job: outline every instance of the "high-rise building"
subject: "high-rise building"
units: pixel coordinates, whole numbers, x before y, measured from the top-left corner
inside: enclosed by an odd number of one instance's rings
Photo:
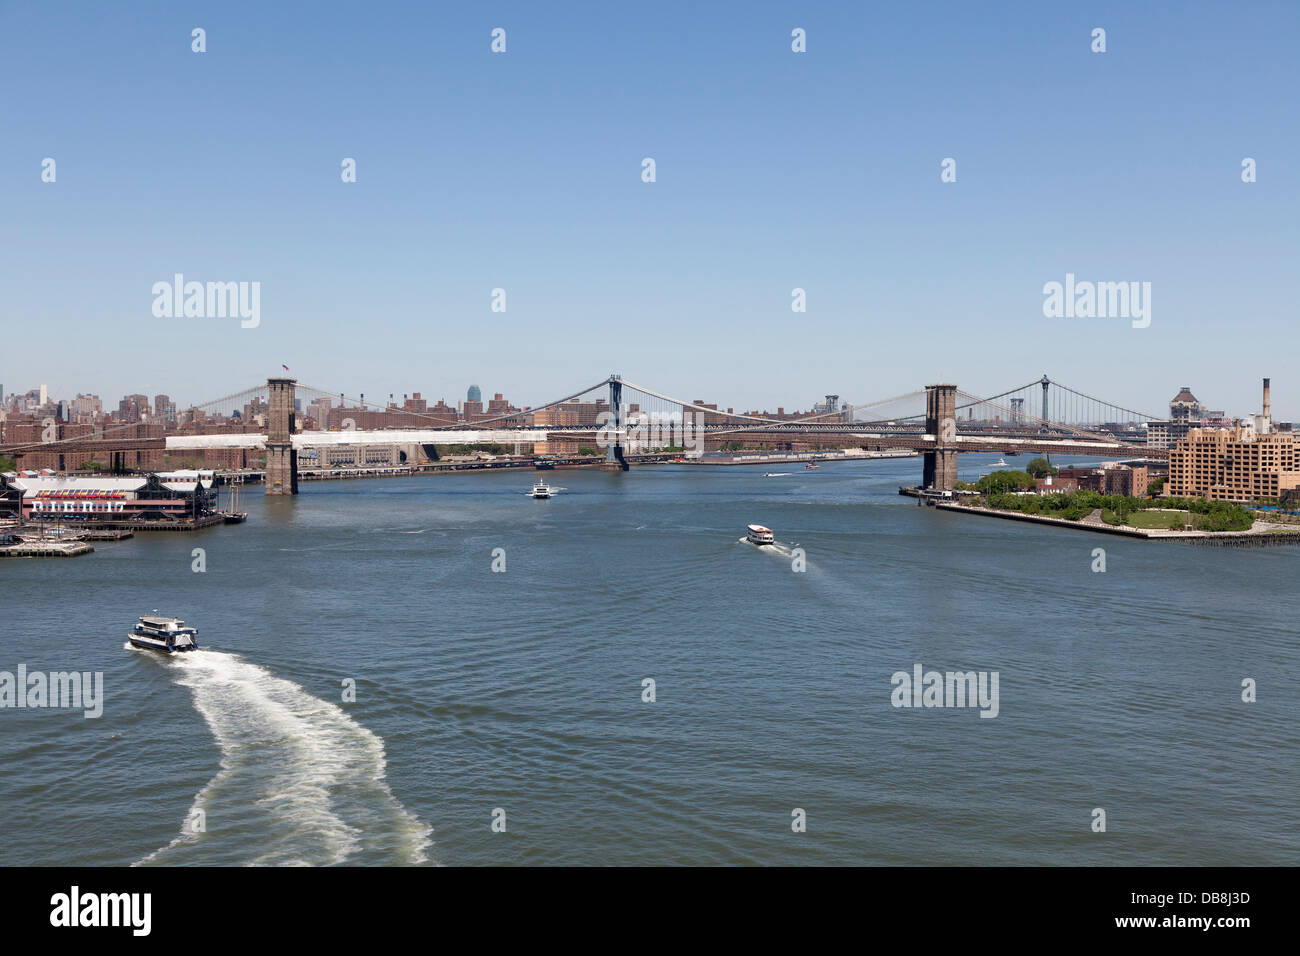
[[[308,405],[307,416],[315,422],[318,429],[323,430],[330,427],[330,413],[332,406],[332,398],[328,396],[319,396]]]
[[[467,393],[467,402],[481,402],[482,400],[481,391],[478,385],[474,384],[469,386]]]
[[[72,403],[72,413],[75,419],[80,422],[94,422],[102,413],[102,402],[98,396],[79,393]]]
[[[147,418],[149,414],[149,403],[148,396],[141,394],[132,394],[124,397],[119,404],[119,418],[125,422],[138,422]]]

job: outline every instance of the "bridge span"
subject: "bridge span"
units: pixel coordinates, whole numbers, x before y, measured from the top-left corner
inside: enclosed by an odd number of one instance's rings
[[[213,406],[251,393],[264,394],[265,433],[177,434],[153,437],[101,434],[37,442],[0,444],[0,453],[21,459],[25,454],[74,451],[102,456],[116,465],[124,452],[159,449],[180,452],[210,449],[255,449],[266,451],[266,495],[296,494],[301,450],[337,446],[391,445],[530,444],[561,441],[591,441],[606,451],[602,468],[615,471],[628,469],[628,457],[650,449],[639,436],[647,423],[680,441],[684,435],[700,439],[695,453],[703,452],[703,437],[749,443],[804,436],[808,441],[832,438],[861,448],[914,450],[923,456],[922,488],[951,491],[957,480],[957,455],[970,452],[1051,454],[1124,458],[1167,458],[1170,450],[1146,445],[1134,419],[1142,415],[1063,387],[1066,402],[1073,402],[1075,418],[1130,415],[1127,435],[1069,423],[1061,399],[1049,400],[1049,379],[1045,376],[1023,387],[988,398],[970,395],[951,384],[931,384],[913,393],[863,405],[834,407],[800,417],[735,412],[673,398],[612,375],[592,387],[524,412],[514,411],[465,426],[422,413],[381,406],[406,418],[428,419],[429,427],[300,431],[295,410],[297,389],[357,403],[360,408],[374,404],[299,384],[292,378],[270,378],[265,385],[207,404]],[[604,389],[609,397],[598,425],[577,421],[576,399]],[[1024,395],[1041,387],[1043,418],[1027,413]],[[625,392],[649,404],[659,403],[653,415],[624,404]],[[910,402],[924,398],[924,411],[911,411]]]

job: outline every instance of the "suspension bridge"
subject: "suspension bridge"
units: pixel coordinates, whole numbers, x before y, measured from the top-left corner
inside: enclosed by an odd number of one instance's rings
[[[806,415],[736,410],[670,396],[613,374],[592,385],[536,407],[485,414],[466,423],[450,409],[417,411],[279,378],[181,410],[179,430],[163,435],[159,425],[64,426],[61,436],[48,419],[40,441],[0,442],[0,454],[22,460],[30,455],[93,455],[121,471],[129,452],[161,449],[176,455],[214,449],[254,449],[266,451],[266,494],[296,494],[299,450],[334,446],[405,445],[436,458],[438,445],[593,443],[605,452],[601,467],[615,472],[628,469],[630,456],[668,447],[690,455],[723,448],[788,446],[794,442],[874,449],[909,449],[923,456],[922,488],[950,490],[957,481],[957,455],[970,452],[1031,453],[1126,458],[1168,458],[1168,449],[1147,446],[1144,423],[1158,417],[1094,397],[1044,376],[989,396],[973,395],[951,384],[928,385],[906,394],[860,404],[840,403],[835,395]],[[305,400],[328,410],[332,427],[301,431],[297,408]],[[266,425],[255,431],[242,416],[251,406]],[[221,416],[223,426],[207,431],[206,416]],[[389,427],[356,428],[356,420],[377,421]],[[241,430],[231,430],[231,421],[243,422]]]

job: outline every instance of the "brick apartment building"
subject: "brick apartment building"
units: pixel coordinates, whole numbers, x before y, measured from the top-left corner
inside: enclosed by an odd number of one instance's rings
[[[1170,451],[1170,474],[1167,490],[1170,495],[1239,502],[1282,497],[1300,488],[1300,458],[1294,433],[1253,434],[1251,430],[1239,427],[1232,429],[1194,429]]]

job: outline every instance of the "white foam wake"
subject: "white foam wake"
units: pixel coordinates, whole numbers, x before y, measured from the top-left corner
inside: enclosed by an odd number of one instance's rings
[[[753,542],[746,536],[738,539],[737,543],[747,544],[767,554],[784,558],[794,558],[794,549],[799,545],[789,546],[785,545],[779,542],[774,542],[770,544],[758,545]]]
[[[341,863],[361,851],[374,850],[383,861],[405,864],[425,863],[433,832],[400,805],[385,780],[386,763],[383,740],[351,718],[341,707],[314,697],[298,685],[231,654],[204,650],[173,656],[169,662],[180,685],[187,687],[220,747],[220,770],[197,794],[178,838],[144,859],[141,864],[195,862],[203,843],[229,837],[231,846],[252,848],[241,861],[256,865],[317,865]],[[202,812],[204,831],[193,832],[198,810]]]

